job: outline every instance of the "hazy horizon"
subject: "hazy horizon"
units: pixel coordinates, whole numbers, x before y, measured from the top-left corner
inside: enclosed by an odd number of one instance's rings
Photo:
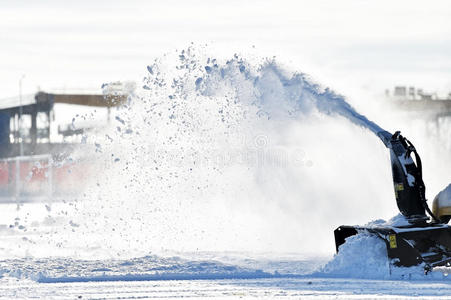
[[[102,83],[119,80],[140,81],[145,73],[145,67],[162,54],[189,47],[192,42],[199,46],[208,44],[214,55],[230,56],[234,53],[251,53],[264,57],[276,56],[281,63],[310,74],[317,80],[347,95],[355,93],[382,94],[386,88],[391,88],[395,85],[412,85],[425,90],[446,93],[451,90],[451,7],[447,1],[426,2],[422,1],[347,1],[343,2],[311,1],[280,1],[276,3],[268,1],[229,1],[225,3],[217,1],[130,1],[126,2],[80,1],[72,3],[48,0],[39,2],[15,1],[2,1],[3,8],[0,12],[0,58],[1,62],[0,77],[3,86],[0,99],[19,95],[19,78],[25,75],[22,83],[24,95],[40,90],[83,89],[99,89]]]

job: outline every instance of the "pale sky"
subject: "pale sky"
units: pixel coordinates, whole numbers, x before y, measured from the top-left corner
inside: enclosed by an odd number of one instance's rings
[[[34,93],[38,86],[43,90],[68,89],[98,89],[102,83],[117,80],[140,80],[145,74],[145,68],[154,58],[175,50],[188,47],[191,42],[202,44],[208,43],[217,54],[227,56],[248,51],[253,45],[260,56],[276,57],[292,69],[312,74],[314,78],[346,95],[358,90],[379,93],[398,84],[415,85],[426,90],[446,92],[451,91],[451,3],[447,1],[373,1],[361,0],[339,1],[234,1],[138,1],[105,1],[83,0],[76,1],[46,0],[39,1],[11,0],[0,0],[0,99],[19,94],[19,78],[24,74],[23,87],[24,93]]]

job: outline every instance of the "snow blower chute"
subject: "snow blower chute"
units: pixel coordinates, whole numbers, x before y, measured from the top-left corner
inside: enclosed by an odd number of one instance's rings
[[[389,259],[393,265],[406,267],[423,264],[426,272],[437,266],[449,266],[451,262],[451,227],[445,224],[449,221],[451,214],[451,207],[439,207],[441,203],[433,201],[434,214],[428,207],[425,196],[425,187],[422,177],[422,167],[421,160],[414,146],[398,132],[393,135],[386,131],[380,131],[378,135],[390,152],[394,188],[397,205],[401,213],[405,218],[407,222],[401,225],[387,226],[340,226],[334,232],[337,253],[347,238],[361,232],[365,232],[377,236],[385,242]],[[427,211],[430,217],[426,216]]]

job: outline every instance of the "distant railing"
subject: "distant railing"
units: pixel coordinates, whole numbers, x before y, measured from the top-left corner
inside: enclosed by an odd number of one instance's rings
[[[85,181],[84,170],[87,164],[75,163],[54,164],[51,155],[34,155],[32,156],[22,156],[4,159],[0,159],[0,202],[34,202],[46,200],[50,201],[55,198],[67,196],[75,196],[80,192],[81,188]]]

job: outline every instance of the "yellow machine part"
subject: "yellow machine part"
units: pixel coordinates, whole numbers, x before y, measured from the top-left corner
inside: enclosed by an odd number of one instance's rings
[[[446,222],[447,223],[451,217],[451,205],[444,205],[441,203],[440,202],[438,198],[436,197],[433,201],[432,207],[432,211],[434,215],[442,221]]]

